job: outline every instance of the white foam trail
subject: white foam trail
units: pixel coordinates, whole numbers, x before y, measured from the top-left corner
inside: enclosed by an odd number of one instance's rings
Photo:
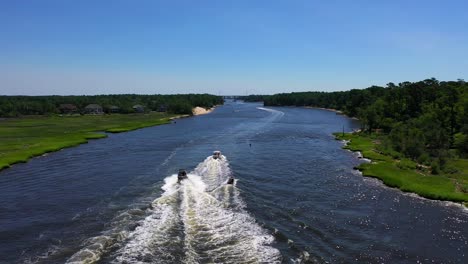
[[[273,263],[279,261],[279,252],[275,249],[267,245],[273,242],[273,237],[265,232],[255,221],[253,218],[243,211],[236,211],[225,208],[222,203],[209,194],[198,189],[187,186],[187,192],[181,208],[185,226],[185,248],[187,253],[185,263]]]
[[[266,111],[274,113],[280,113],[284,114],[284,112],[278,110],[262,107],[257,107],[257,109]]]
[[[295,259],[291,259],[291,262],[295,264],[298,263],[296,264],[306,263],[310,263],[310,254],[306,251],[302,251],[299,257]],[[317,261],[313,261],[313,263],[319,262]]]
[[[229,164],[225,156],[221,155],[219,159],[215,159],[211,156],[208,157],[194,169],[193,173],[202,177],[203,182],[206,184],[208,191],[211,191],[219,187],[224,185],[232,174],[230,169]]]
[[[233,176],[227,158],[222,154],[220,159],[213,159],[211,156],[206,158],[205,160],[196,167],[193,173],[201,176],[202,180],[207,186],[206,191],[210,192],[211,195],[223,203],[224,207],[229,207],[233,209],[241,209],[245,207],[244,203],[240,197],[239,190],[236,188],[232,188],[236,186],[237,180],[234,181],[234,184],[230,185],[226,184],[229,178]]]
[[[166,178],[166,183],[163,187],[165,193],[153,203],[154,213],[143,221],[142,225],[130,234],[127,244],[118,251],[115,259],[116,263],[128,262],[133,263],[273,263],[279,263],[281,257],[278,250],[268,245],[273,242],[274,238],[261,228],[249,214],[242,209],[243,205],[239,197],[239,193],[234,186],[224,184],[231,175],[226,158],[216,159],[209,157],[193,171],[202,175],[188,174],[188,179],[178,184],[176,175]]]
[[[265,111],[272,113],[271,118],[270,116],[270,121],[272,121],[276,119],[278,119],[284,116],[284,112],[274,109],[267,108],[263,107],[257,107],[257,109]]]
[[[115,227],[103,233],[110,235],[103,235],[91,238],[84,242],[85,247],[73,255],[66,263],[95,263],[99,261],[103,255],[109,251],[110,247],[117,246],[130,238],[129,242],[126,246],[129,252],[134,251],[141,250],[148,247],[143,241],[148,241],[142,233],[141,236],[136,236],[136,239],[131,240],[133,236],[142,230],[142,227],[137,227],[134,232],[128,232],[120,226],[120,221],[125,227],[132,220],[129,212],[135,209],[130,209],[114,218],[113,224]],[[171,200],[176,199],[174,196],[177,192],[176,186],[177,180],[177,175],[173,175],[166,178],[164,186],[161,188],[165,191],[161,196],[161,197],[153,202],[153,208],[157,204],[156,210],[152,210],[152,214],[142,221],[142,225],[148,229],[148,226],[163,227],[170,227],[171,221],[174,217],[172,216],[174,208],[165,204],[171,203]],[[164,234],[167,233],[166,230],[162,230],[158,233]]]
[[[109,253],[107,258],[114,263],[281,263],[281,256],[278,250],[270,246],[274,238],[263,229],[244,209],[244,204],[235,185],[226,185],[227,179],[232,176],[227,158],[223,156],[219,159],[207,158],[195,168],[194,172],[187,174],[188,178],[178,183],[177,174],[167,177],[162,188],[164,192],[158,199],[154,200],[148,216],[138,222],[138,226],[131,232],[123,232],[118,238],[106,236],[102,236],[92,239],[85,248],[78,252],[69,259],[68,263],[94,263],[100,260],[104,254]]]
[[[152,214],[147,217],[143,220],[141,225],[131,232],[128,238],[128,242],[122,248],[117,251],[114,263],[144,263],[158,261],[155,263],[172,263],[177,262],[177,255],[169,248],[180,248],[183,238],[177,229],[180,224],[178,202],[178,191],[185,183],[192,180],[196,176],[188,174],[188,180],[183,181],[181,185],[177,184],[177,175],[173,175],[165,179],[165,185],[161,188],[165,191],[161,196],[152,203]]]

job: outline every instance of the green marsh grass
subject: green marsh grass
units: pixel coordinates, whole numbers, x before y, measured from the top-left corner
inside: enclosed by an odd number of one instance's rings
[[[425,171],[417,170],[417,163],[408,159],[395,159],[390,156],[379,153],[376,146],[378,141],[375,137],[360,133],[344,133],[334,133],[335,137],[340,140],[351,140],[344,148],[353,151],[360,151],[364,157],[372,160],[372,163],[363,163],[356,168],[362,172],[363,176],[377,178],[388,186],[398,188],[403,191],[415,193],[423,197],[431,199],[451,201],[468,203],[468,194],[464,190],[465,184],[468,184],[468,159],[455,159],[449,161],[449,165],[456,168],[456,172],[452,174],[432,175]]]
[[[103,115],[67,116],[37,116],[0,120],[0,170],[8,167],[16,163],[26,162],[33,157],[86,143],[90,140],[104,138],[108,136],[103,132],[115,133],[119,133],[146,127],[170,123],[170,119],[177,116],[161,113],[151,113],[149,114],[129,114],[125,115],[121,114]]]

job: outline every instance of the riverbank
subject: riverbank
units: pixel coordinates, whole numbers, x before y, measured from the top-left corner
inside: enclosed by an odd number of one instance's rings
[[[389,155],[382,154],[377,148],[381,141],[377,136],[370,136],[360,133],[334,133],[336,139],[343,140],[347,142],[343,148],[353,151],[357,151],[361,152],[363,157],[371,160],[371,162],[360,164],[356,169],[360,170],[363,176],[377,178],[381,180],[385,185],[397,188],[405,192],[412,192],[429,199],[442,200],[461,202],[468,206],[468,160],[462,159],[450,160],[449,165],[453,169],[453,173],[445,173],[437,175],[430,174],[430,168],[423,166],[405,158],[396,159]]]
[[[310,106],[306,106],[303,108],[313,109],[317,109],[329,111],[334,112],[337,114],[341,115],[345,115],[344,114],[342,111],[335,109],[330,108],[316,107]]]
[[[306,106],[303,108],[312,109],[317,109],[321,110],[330,111],[336,113],[338,115],[343,115],[350,118],[356,120],[360,120],[357,117],[349,116],[343,112],[343,111],[331,108],[316,107],[310,106]]]
[[[0,133],[0,170],[7,168],[14,164],[19,163],[26,162],[30,159],[37,156],[86,143],[92,139],[104,138],[108,136],[103,132],[114,133],[119,133],[157,125],[168,124],[175,118],[186,117],[184,116],[167,114],[163,113],[151,113],[147,114],[126,114],[71,116],[39,116],[9,119],[1,120]]]

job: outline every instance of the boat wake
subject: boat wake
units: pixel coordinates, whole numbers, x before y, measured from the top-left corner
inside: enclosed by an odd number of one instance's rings
[[[279,119],[284,116],[284,112],[274,109],[262,107],[257,107],[257,109],[269,112],[273,115],[270,118],[270,119],[275,120],[275,119]]]
[[[138,221],[137,226],[134,230],[126,233],[123,238],[113,239],[112,243],[99,241],[98,246],[89,246],[78,252],[69,259],[68,263],[96,262],[100,260],[112,263],[281,263],[280,251],[270,246],[274,239],[272,235],[268,234],[244,209],[244,205],[235,184],[225,184],[232,175],[227,158],[222,155],[220,159],[207,158],[188,174],[188,178],[178,183],[177,175],[171,175],[164,180],[163,194],[151,203],[147,216],[142,220]]]

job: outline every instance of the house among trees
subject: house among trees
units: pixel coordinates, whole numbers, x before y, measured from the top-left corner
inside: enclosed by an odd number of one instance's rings
[[[149,109],[157,111],[160,106],[160,111],[164,111],[167,105],[167,112],[178,114],[191,114],[193,107],[198,106],[208,108],[216,105],[223,104],[223,98],[219,96],[204,94],[199,94],[157,95],[150,95],[123,94],[119,95],[80,96],[0,96],[0,117],[14,117],[24,115],[43,115],[61,113],[72,113],[76,111],[76,114],[83,114],[88,113],[95,114],[117,112],[117,107],[112,110],[108,109],[112,106],[119,106],[118,112],[124,114],[137,112],[131,106],[138,104],[144,105],[143,109],[146,113]],[[97,104],[101,106],[89,105],[87,110],[85,107],[90,103]]]
[[[70,114],[77,113],[78,109],[75,104],[60,104],[59,109],[59,111],[63,114]]]
[[[85,107],[85,113],[88,114],[103,114],[103,109],[100,105],[96,104],[90,104]]]
[[[157,112],[167,112],[167,105],[160,105],[157,110]]]
[[[139,113],[143,113],[144,111],[144,106],[142,105],[136,104],[138,105],[135,105],[132,107],[135,112]]]
[[[120,107],[113,105],[109,107],[109,112],[112,113],[119,113],[120,111]]]

